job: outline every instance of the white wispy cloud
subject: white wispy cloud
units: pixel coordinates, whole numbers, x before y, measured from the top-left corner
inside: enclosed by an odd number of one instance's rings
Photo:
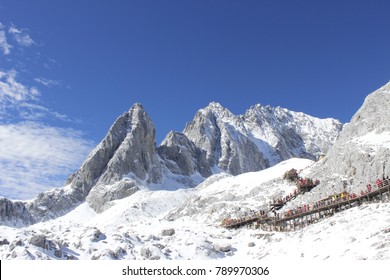
[[[68,117],[39,104],[41,93],[37,88],[28,86],[18,80],[18,73],[14,70],[0,72],[0,195],[13,199],[30,199],[34,197],[40,192],[63,185],[66,176],[75,171],[92,147],[91,142],[85,139],[81,132],[70,128],[60,128],[42,124],[40,120],[49,118],[58,120],[69,121]],[[20,120],[15,123],[15,119]]]
[[[12,102],[17,102],[37,99],[40,95],[39,90],[35,87],[28,87],[17,81],[17,73],[14,69],[6,72],[0,70],[0,101],[4,99],[8,99]]]
[[[19,118],[26,120],[41,120],[47,118],[52,118],[64,121],[70,121],[70,119],[64,114],[59,113],[38,103],[41,96],[41,92],[37,87],[25,85],[18,80],[18,74],[15,70],[5,71],[0,71],[0,120],[10,117],[8,112],[12,110],[14,119],[17,112]],[[44,80],[47,84],[54,85],[58,83],[56,81],[48,80],[49,81]]]
[[[24,49],[38,46],[28,33],[27,29],[21,29],[14,25],[6,26],[0,23],[0,61],[9,62],[0,65],[0,195],[13,199],[30,199],[34,197],[40,192],[63,185],[66,177],[77,169],[92,147],[92,143],[79,131],[71,128],[60,128],[47,124],[60,120],[72,123],[71,119],[64,114],[59,113],[46,106],[42,101],[42,89],[60,85],[58,81],[42,78],[30,79],[26,73],[32,72],[25,68],[30,64],[23,62],[30,59],[32,51],[28,52]]]
[[[4,31],[5,26],[0,22],[0,49],[4,55],[6,55],[10,54],[10,51],[12,47],[8,42],[5,30]]]
[[[16,26],[12,25],[8,30],[8,32],[13,38],[17,43],[20,46],[25,47],[29,47],[36,43],[34,41],[31,37],[27,32],[25,29],[18,29]]]
[[[0,119],[4,118],[7,114],[5,113],[9,110],[23,111],[22,108],[27,104],[31,104],[36,101],[37,101],[40,96],[40,91],[35,87],[30,87],[21,83],[17,79],[17,73],[15,70],[3,71],[0,70]]]
[[[35,78],[34,81],[37,82],[37,83],[47,87],[58,86],[61,84],[59,81],[43,78]]]
[[[19,28],[18,28],[14,25],[12,25],[8,27],[0,22],[0,48],[1,52],[5,55],[9,55],[13,46],[8,42],[12,41],[18,46],[23,47],[21,48],[26,48],[30,47],[35,44],[35,42],[29,34],[27,29]]]
[[[47,190],[54,187],[58,187],[64,184],[65,176],[76,170],[80,165],[92,147],[92,143],[84,139],[81,132],[73,129],[52,127],[35,122],[24,122],[12,124],[0,124],[0,196],[3,196],[14,199],[30,199],[36,196],[40,192]]]

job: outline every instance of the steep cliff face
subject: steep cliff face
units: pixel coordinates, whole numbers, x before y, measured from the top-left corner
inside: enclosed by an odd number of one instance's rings
[[[109,150],[109,158],[96,181],[94,188],[88,193],[87,200],[91,207],[98,211],[102,211],[104,208],[103,204],[112,200],[123,198],[136,192],[142,185],[137,180],[143,181],[147,184],[152,183],[159,183],[162,179],[161,167],[156,148],[155,139],[155,129],[153,124],[141,105],[136,103],[130,110],[122,115],[115,123],[110,130],[107,136],[99,145],[96,152],[99,153]],[[93,152],[91,158],[93,161],[95,153]],[[115,142],[115,146],[111,144]]]
[[[166,137],[158,149],[158,153],[167,168],[174,174],[189,176],[195,174],[197,171],[202,177],[206,178],[212,174],[210,167],[206,158],[206,152],[198,147],[191,141],[182,133],[171,131]]]
[[[131,109],[119,118],[111,129],[109,133],[116,133],[120,135],[120,145],[110,153],[112,155],[106,165],[104,170],[96,184],[110,184],[121,180],[123,176],[131,172],[138,178],[148,183],[156,183],[160,182],[162,176],[160,163],[156,152],[155,133],[154,125],[140,104],[135,104]],[[102,150],[108,149],[103,146]]]
[[[0,198],[0,218],[1,224],[11,225],[28,224],[32,223],[34,220],[30,213],[29,212],[26,208],[26,204],[22,202],[13,202],[9,200],[4,198]]]
[[[368,183],[373,183],[379,178],[383,176],[390,176],[390,82],[381,88],[367,96],[362,106],[353,117],[350,123],[346,125],[334,145],[330,150],[327,157],[316,165],[313,169],[313,175],[322,179],[319,191],[329,192],[329,194],[346,190],[356,192],[361,190],[365,190]]]

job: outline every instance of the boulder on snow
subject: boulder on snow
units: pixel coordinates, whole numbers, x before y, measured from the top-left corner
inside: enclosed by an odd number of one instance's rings
[[[9,245],[9,241],[7,239],[3,239],[1,240],[0,241],[0,246],[5,245]]]
[[[232,248],[232,245],[229,243],[224,243],[226,242],[222,243],[221,243],[214,245],[214,247],[216,251],[224,252],[227,253],[225,252],[230,252]]]
[[[140,251],[140,255],[146,259],[149,259],[152,255],[152,254],[151,250],[147,247],[142,247]]]
[[[62,258],[62,250],[61,249],[57,249],[54,251],[54,255],[58,258]]]
[[[24,244],[22,240],[18,239],[19,240],[15,240],[10,244],[9,249],[9,251],[13,251],[16,247],[17,246],[23,246]]]
[[[45,236],[43,235],[34,235],[36,236],[32,236],[29,240],[29,243],[38,247],[45,249],[46,247],[47,240]]]
[[[175,234],[175,230],[172,228],[170,229],[166,229],[162,230],[162,236],[173,236]]]
[[[92,243],[93,242],[96,242],[106,239],[106,235],[102,233],[99,229],[95,229],[91,238]]]

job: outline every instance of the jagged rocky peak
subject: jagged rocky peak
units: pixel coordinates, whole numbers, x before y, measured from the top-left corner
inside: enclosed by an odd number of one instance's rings
[[[121,179],[125,175],[132,172],[136,177],[149,183],[155,183],[160,181],[161,177],[159,162],[156,151],[155,134],[155,129],[153,124],[149,117],[140,104],[136,103],[125,115],[126,123],[123,128],[126,129],[126,133],[120,145],[118,146],[108,164],[98,183],[107,184],[115,182]]]
[[[211,167],[216,167],[235,175],[245,172],[260,170],[269,166],[268,161],[252,141],[248,137],[249,133],[245,127],[244,123],[235,115],[218,103],[212,102],[205,108],[198,111],[195,116],[192,122],[188,123],[183,132],[197,147],[206,152],[206,157]]]
[[[208,106],[207,106],[203,109],[199,110],[200,112],[211,113],[219,117],[232,117],[234,116],[227,108],[223,107],[220,103],[216,102],[212,101],[214,102],[210,102]]]
[[[219,142],[220,135],[221,133],[217,123],[217,118],[213,110],[212,106],[209,106],[205,108],[198,111],[195,116],[193,120],[187,124],[183,132],[189,140],[190,140],[198,147],[206,152],[207,159],[211,162],[215,161],[219,157],[218,150],[217,142]],[[215,105],[218,103],[212,103]]]
[[[120,180],[126,174],[130,172],[134,173],[139,179],[145,179],[147,175],[148,171],[152,170],[156,173],[152,177],[147,179],[158,181],[160,175],[153,169],[153,164],[158,164],[155,154],[155,129],[153,124],[141,104],[136,103],[129,110],[118,117],[104,138],[90,154],[77,173],[71,179],[69,184],[83,186],[84,194],[87,195],[92,187],[97,183],[106,184]]]
[[[87,197],[88,202],[92,208],[99,212],[105,208],[104,204],[112,200],[123,198],[132,194],[141,188],[142,183],[157,183],[161,182],[162,178],[161,166],[157,152],[155,140],[155,127],[140,103],[135,103],[130,110],[122,115],[115,123],[107,135],[109,138],[106,137],[99,146],[103,151],[109,149],[111,155],[104,167],[104,170],[97,180],[95,185],[91,190]],[[117,131],[119,135],[118,144],[113,147],[105,144],[111,140],[110,135],[115,134]]]

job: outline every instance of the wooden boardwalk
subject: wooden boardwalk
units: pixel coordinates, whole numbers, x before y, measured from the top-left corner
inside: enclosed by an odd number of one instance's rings
[[[327,198],[310,205],[306,205],[293,210],[286,211],[285,213],[273,213],[270,211],[264,212],[234,220],[229,223],[224,224],[223,226],[230,229],[238,228],[244,226],[251,226],[255,228],[260,228],[264,230],[281,231],[286,231],[295,230],[313,223],[337,213],[353,207],[361,205],[364,201],[379,200],[383,200],[384,195],[387,194],[387,198],[390,193],[390,180],[386,180],[382,182],[382,186],[375,190],[367,192],[358,196],[346,196],[342,198],[335,199],[331,196]]]

